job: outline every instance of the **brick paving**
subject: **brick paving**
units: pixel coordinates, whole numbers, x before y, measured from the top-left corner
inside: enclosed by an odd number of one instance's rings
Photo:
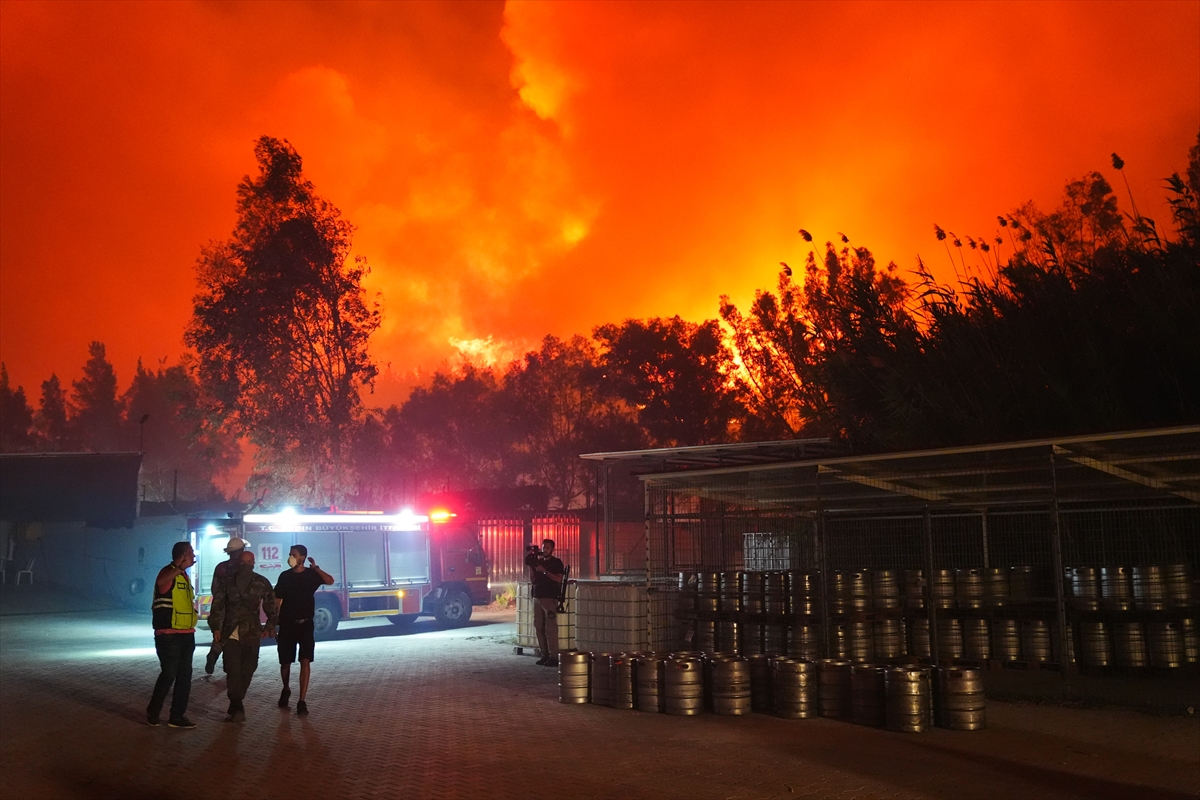
[[[485,612],[468,628],[443,632],[425,619],[403,632],[382,621],[351,622],[332,641],[319,643],[307,718],[276,708],[280,681],[271,649],[267,649],[246,702],[246,724],[225,723],[224,679],[202,675],[203,646],[198,647],[190,716],[200,727],[193,731],[147,727],[142,716],[157,670],[146,614],[102,611],[0,617],[0,795],[6,798],[503,798],[1122,798],[1200,797],[1200,718],[991,702],[987,731],[896,734],[828,720],[782,720],[767,716],[684,718],[557,703],[556,673],[513,653],[513,613]]]

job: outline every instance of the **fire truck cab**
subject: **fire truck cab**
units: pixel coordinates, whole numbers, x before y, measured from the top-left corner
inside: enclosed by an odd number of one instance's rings
[[[396,625],[408,625],[422,615],[435,617],[444,626],[462,626],[470,620],[473,606],[490,603],[489,564],[474,527],[458,521],[455,515],[437,509],[424,516],[411,513],[351,512],[302,513],[287,510],[270,514],[247,514],[241,520],[189,519],[189,531],[197,559],[195,570],[202,618],[207,616],[211,603],[210,587],[215,566],[227,557],[223,550],[233,535],[245,539],[256,556],[256,570],[274,584],[285,568],[291,546],[302,543],[318,566],[334,577],[334,583],[317,591],[314,624],[316,637],[330,636],[342,620],[384,615]]]

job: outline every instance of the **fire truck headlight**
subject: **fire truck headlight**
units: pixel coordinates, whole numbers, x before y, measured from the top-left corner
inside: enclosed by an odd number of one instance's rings
[[[396,593],[398,598],[402,598],[405,596],[405,592],[402,590],[400,590]]]

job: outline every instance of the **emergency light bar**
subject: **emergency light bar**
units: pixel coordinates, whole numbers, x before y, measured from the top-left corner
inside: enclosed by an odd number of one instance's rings
[[[394,515],[382,514],[361,515],[355,514],[302,514],[292,511],[272,514],[248,514],[243,517],[244,523],[281,525],[296,524],[352,524],[358,522],[367,522],[379,524],[391,524],[402,528],[415,529],[418,525],[430,521],[427,516],[414,514],[406,510]]]

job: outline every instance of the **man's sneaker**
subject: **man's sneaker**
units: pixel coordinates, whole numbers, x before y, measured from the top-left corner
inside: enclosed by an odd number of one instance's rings
[[[160,719],[156,716],[152,716],[147,713],[147,722],[148,726],[155,727],[160,726]]]
[[[544,657],[538,659],[535,663],[542,666],[546,665],[547,659]]]
[[[197,727],[196,724],[185,717],[181,717],[177,719],[172,719],[168,721],[168,727],[183,729],[193,729]]]
[[[296,713],[300,715],[308,715],[308,710],[306,702],[307,701],[301,700],[297,702]]]
[[[558,661],[555,659],[548,659],[540,663],[544,666],[551,667],[558,667]]]
[[[284,688],[281,693],[280,698],[277,705],[281,708],[287,708],[289,704],[290,692],[290,688]]]
[[[220,655],[220,650],[210,650],[209,654],[207,655],[204,670],[206,674],[210,675],[214,674],[215,667],[217,660]]]

